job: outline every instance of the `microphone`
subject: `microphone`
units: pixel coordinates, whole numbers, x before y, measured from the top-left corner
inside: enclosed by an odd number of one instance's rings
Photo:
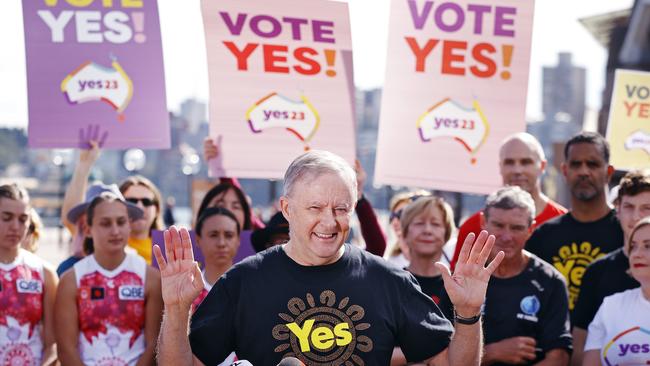
[[[305,366],[305,364],[301,361],[298,359],[294,357],[287,357],[283,359],[282,359],[278,365],[276,366]]]
[[[253,366],[249,361],[245,360],[237,360],[230,365],[233,366]]]

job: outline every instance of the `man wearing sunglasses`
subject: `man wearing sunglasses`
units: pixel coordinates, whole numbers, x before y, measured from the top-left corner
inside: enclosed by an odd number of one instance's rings
[[[543,148],[535,137],[527,133],[516,133],[506,138],[501,145],[499,153],[499,167],[502,180],[504,186],[518,186],[530,194],[534,201],[536,210],[533,230],[548,220],[566,213],[567,209],[550,199],[542,193],[540,179],[546,167],[547,163]],[[458,258],[462,244],[467,235],[472,232],[476,235],[481,231],[480,210],[468,218],[459,228],[455,252],[451,263],[452,269]]]

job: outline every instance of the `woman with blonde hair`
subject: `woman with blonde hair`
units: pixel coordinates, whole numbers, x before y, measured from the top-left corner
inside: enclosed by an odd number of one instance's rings
[[[618,365],[647,365],[650,361],[650,224],[650,217],[646,217],[636,224],[628,239],[628,254],[631,276],[640,283],[641,287],[620,292],[605,298],[594,319],[589,325],[583,362],[583,366]]]
[[[391,263],[401,268],[408,266],[409,262],[409,253],[408,248],[403,240],[401,230],[400,217],[403,210],[409,203],[421,197],[431,196],[430,192],[422,190],[415,191],[400,192],[392,197],[389,204],[390,214],[389,219],[389,223],[395,235],[395,241],[386,252],[385,258]]]

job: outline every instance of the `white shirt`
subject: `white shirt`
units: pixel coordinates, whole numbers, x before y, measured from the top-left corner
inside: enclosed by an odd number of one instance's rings
[[[589,326],[587,340],[585,346],[585,351],[594,350],[600,350],[601,364],[606,365],[645,365],[650,364],[650,301],[644,297],[640,287],[612,295],[605,298],[594,319]]]

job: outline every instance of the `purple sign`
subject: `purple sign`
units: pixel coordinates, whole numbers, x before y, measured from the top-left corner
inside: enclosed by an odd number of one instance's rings
[[[243,230],[240,235],[240,246],[233,260],[233,264],[238,262],[249,256],[256,254],[251,242],[251,238],[252,230]],[[205,260],[203,255],[197,242],[195,232],[190,229],[190,236],[195,260],[199,263],[200,268],[203,269],[205,264]],[[164,257],[165,255],[165,248],[163,231],[157,230],[152,230],[152,245],[156,244],[160,246]],[[158,268],[158,264],[154,255],[152,261],[152,265],[156,268]]]
[[[48,148],[87,147],[89,138],[100,141],[103,148],[170,148],[170,131],[166,100],[160,28],[157,1],[131,0],[96,1],[48,0],[23,0],[29,106],[29,146]]]

